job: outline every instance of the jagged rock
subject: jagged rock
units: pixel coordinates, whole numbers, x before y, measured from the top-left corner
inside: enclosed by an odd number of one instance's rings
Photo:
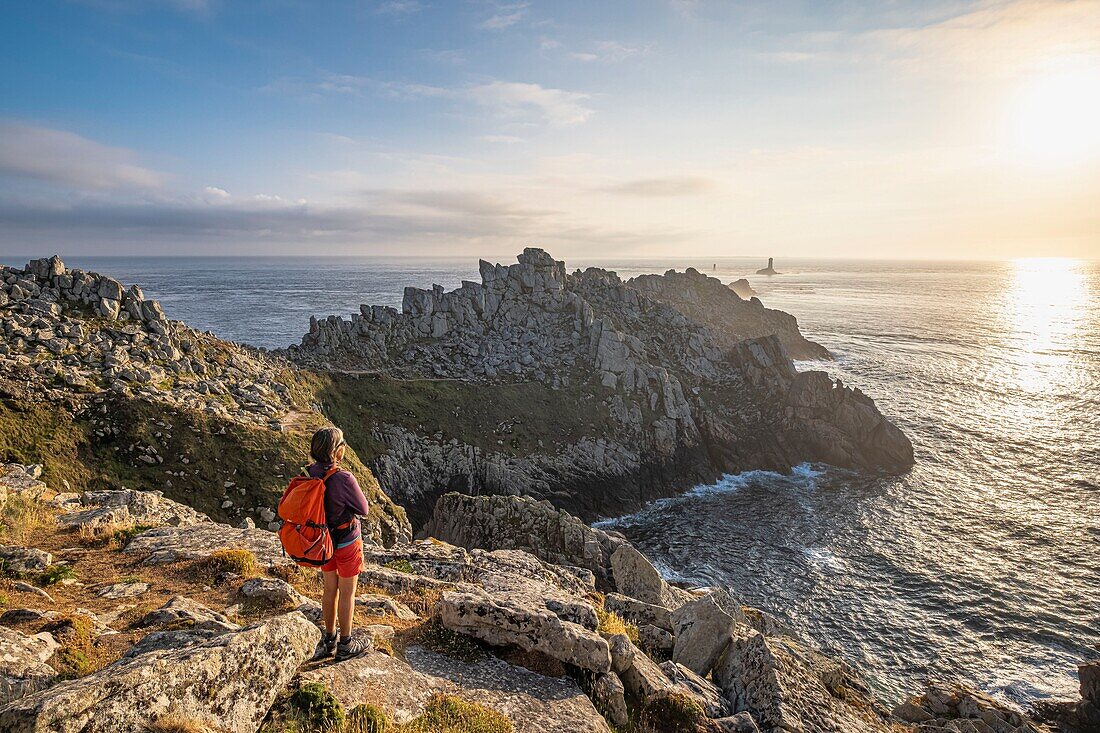
[[[72,680],[27,696],[0,710],[0,729],[14,733],[48,731],[55,733],[143,733],[151,721],[177,714],[199,724],[234,733],[254,733],[275,698],[295,674],[299,665],[312,656],[321,635],[318,629],[297,612],[269,619],[240,631],[178,649],[156,651],[120,661],[86,677]]]
[[[625,689],[619,677],[614,674],[597,674],[591,685],[589,695],[594,705],[613,726],[624,727],[629,724],[629,714],[625,698]]]
[[[550,678],[490,656],[474,661],[459,661],[413,645],[406,649],[406,662],[374,651],[354,659],[306,672],[301,675],[302,682],[319,682],[325,685],[347,709],[366,702],[379,706],[400,725],[418,716],[434,693],[452,694],[498,711],[511,719],[517,733],[609,733],[606,723],[577,685],[567,678]]]
[[[745,615],[746,623],[755,630],[766,636],[786,636],[797,639],[797,633],[785,622],[762,610],[750,607],[744,606],[740,608]]]
[[[1100,659],[1094,659],[1078,665],[1078,672],[1080,684],[1080,692],[1083,699],[1100,706]]]
[[[298,607],[304,604],[309,600],[288,583],[279,578],[249,578],[239,588],[238,593],[241,597],[260,602],[271,608],[283,608]]]
[[[270,531],[258,529],[241,529],[211,522],[179,527],[162,527],[149,530],[132,539],[124,551],[131,554],[145,555],[144,564],[153,565],[205,558],[220,550],[237,548],[250,550],[261,564],[269,566],[287,564],[291,562],[284,554],[277,535]]]
[[[639,649],[636,648],[632,665],[624,672],[620,676],[627,692],[638,704],[644,704],[673,690],[673,685],[661,668]]]
[[[675,609],[694,599],[692,594],[668,584],[644,555],[632,546],[624,543],[617,548],[611,557],[612,573],[616,588],[622,594],[652,605]]]
[[[9,575],[17,575],[41,572],[51,565],[53,561],[52,555],[47,552],[33,548],[18,546],[0,546],[0,570]]]
[[[166,498],[158,491],[117,490],[113,491],[88,491],[80,495],[80,504],[89,508],[59,517],[59,524],[64,527],[103,527],[117,525],[177,526],[188,526],[207,523],[211,521],[207,516],[187,506]]]
[[[635,648],[629,638],[626,634],[619,633],[606,636],[612,661],[611,670],[617,674],[621,674],[631,667],[634,660]]]
[[[736,715],[712,720],[711,723],[716,733],[760,733],[760,730],[753,718],[748,712],[741,712]]]
[[[649,654],[664,657],[670,657],[673,651],[675,639],[670,632],[651,624],[639,625],[639,638],[638,645]]]
[[[478,548],[492,550],[521,549],[548,563],[585,568],[594,574],[598,587],[605,591],[612,588],[610,556],[623,541],[588,526],[576,518],[546,502],[518,496],[469,496],[449,492],[438,499],[424,532],[441,540],[469,549]]]
[[[402,603],[390,597],[383,595],[365,593],[357,595],[356,602],[357,607],[367,615],[376,616],[390,615],[400,620],[416,620],[418,615]]]
[[[721,690],[715,685],[685,666],[672,661],[666,661],[658,665],[672,684],[688,694],[698,701],[708,717],[713,718],[721,718],[730,714],[730,707]]]
[[[683,665],[700,675],[706,676],[734,637],[735,625],[744,625],[747,620],[739,605],[726,591],[718,589],[701,598],[689,602],[672,612],[671,616],[675,641],[673,651],[673,661]]]
[[[626,620],[641,626],[649,624],[669,632],[673,629],[671,611],[663,606],[643,602],[618,593],[607,593],[605,597],[605,609],[614,612]]]
[[[863,683],[840,663],[804,648],[795,640],[784,637],[766,637],[757,632],[745,630],[734,639],[713,672],[713,678],[737,711],[748,711],[764,730],[787,730],[808,733],[832,733],[836,731],[855,733],[888,733],[892,730],[884,712],[878,709]]]
[[[731,283],[727,286],[742,299],[749,299],[759,294],[752,288],[752,287],[749,281],[745,278],[741,278]]]
[[[544,606],[522,604],[509,597],[494,596],[482,591],[469,592],[451,591],[443,594],[436,608],[436,612],[445,627],[474,637],[495,645],[514,645],[529,651],[537,651],[572,665],[597,672],[608,672],[611,667],[611,658],[607,642],[595,632],[575,623],[563,620]]]
[[[923,693],[904,702],[894,709],[893,716],[900,720],[930,727],[935,726],[945,730],[965,730],[969,727],[980,733],[1042,733],[1046,730],[1028,720],[1023,713],[1012,706],[964,686],[933,683]]]
[[[371,566],[367,565],[359,576],[359,582],[364,586],[377,588],[388,594],[395,595],[406,593],[423,593],[442,592],[456,588],[456,584],[442,581],[390,568]]]
[[[58,645],[50,634],[46,633],[30,636],[0,625],[0,699],[0,705],[8,703],[49,685],[57,678],[57,672],[45,662],[52,656]]]

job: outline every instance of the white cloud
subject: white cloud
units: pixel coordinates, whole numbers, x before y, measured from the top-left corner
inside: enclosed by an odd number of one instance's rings
[[[648,47],[626,45],[616,41],[604,41],[597,44],[591,51],[575,52],[570,54],[571,58],[585,62],[599,61],[617,63],[632,57],[648,53]]]
[[[491,30],[502,30],[510,27],[522,20],[526,13],[530,3],[523,2],[521,3],[507,4],[497,5],[495,13],[487,19],[477,25],[479,28]]]
[[[483,135],[482,139],[488,142],[499,143],[504,143],[511,144],[524,142],[524,139],[520,137],[511,135]]]
[[[107,146],[72,132],[11,122],[2,122],[0,126],[0,174],[31,178],[70,186],[80,189],[111,189],[128,188],[151,189],[160,187],[166,178],[163,174],[137,164],[137,155],[132,150]]]
[[[711,179],[698,176],[667,176],[656,178],[648,178],[631,180],[605,187],[604,190],[625,195],[649,197],[664,197],[694,195],[705,193],[713,189],[715,184]]]
[[[203,189],[202,199],[208,203],[224,203],[232,198],[230,193],[224,189],[212,186],[208,186]]]
[[[476,103],[493,111],[500,116],[511,119],[537,118],[553,126],[568,126],[584,123],[593,113],[584,103],[590,96],[586,94],[545,87],[538,84],[513,82],[495,81],[466,89],[466,95]]]

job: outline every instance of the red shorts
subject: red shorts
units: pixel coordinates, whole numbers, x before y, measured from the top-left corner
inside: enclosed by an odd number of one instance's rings
[[[336,572],[339,577],[345,578],[357,576],[364,568],[363,544],[360,537],[349,545],[336,549],[333,557],[320,569],[324,572]]]

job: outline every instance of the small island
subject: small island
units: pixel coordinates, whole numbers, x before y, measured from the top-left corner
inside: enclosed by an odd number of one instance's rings
[[[757,270],[756,274],[761,275],[769,275],[767,276],[777,275],[781,274],[774,269],[773,264],[773,258],[769,257],[767,267]]]

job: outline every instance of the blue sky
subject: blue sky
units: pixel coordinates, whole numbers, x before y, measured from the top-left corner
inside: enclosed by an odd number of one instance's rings
[[[1100,106],[1100,43],[1100,2],[715,2],[683,0],[584,2],[197,0],[41,0],[0,7],[0,252],[51,251],[122,254],[510,254],[532,243],[566,255],[792,255],[902,257],[1100,256]]]

